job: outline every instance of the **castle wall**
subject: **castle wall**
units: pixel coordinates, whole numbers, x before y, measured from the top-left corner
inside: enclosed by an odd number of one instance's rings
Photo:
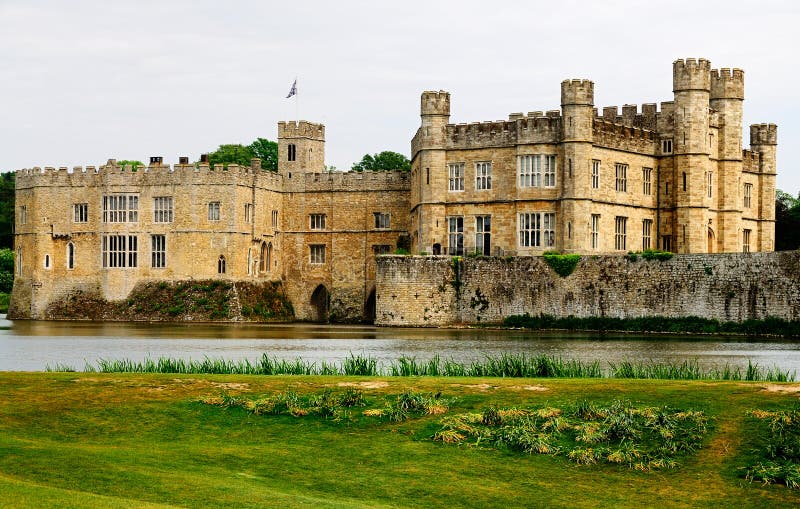
[[[294,175],[286,187],[284,217],[281,234],[284,247],[284,278],[287,294],[294,305],[296,318],[306,320],[323,320],[329,317],[337,321],[359,321],[372,312],[366,308],[368,298],[374,289],[375,259],[379,249],[393,253],[397,247],[399,238],[408,231],[408,214],[409,178],[406,172],[369,172],[365,173],[307,173]],[[321,285],[329,295],[328,316],[322,316],[314,295]],[[322,246],[325,260],[312,260],[312,246]],[[312,228],[311,214],[324,216],[325,226]],[[376,223],[375,213],[388,214],[388,228]]]
[[[449,257],[384,257],[378,260],[376,324],[398,326],[442,326],[458,324],[496,323],[511,315],[520,314],[587,317],[611,317],[626,318],[650,316],[682,317],[695,316],[723,321],[737,321],[777,317],[788,320],[800,320],[800,252],[778,252],[777,253],[676,255],[669,261],[630,260],[623,256],[583,256],[572,274],[563,278],[554,273],[541,257],[503,258],[464,258],[457,261]]]

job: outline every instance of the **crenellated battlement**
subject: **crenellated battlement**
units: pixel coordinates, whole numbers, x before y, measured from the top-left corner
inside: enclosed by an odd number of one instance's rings
[[[592,80],[576,79],[562,81],[561,86],[561,106],[578,105],[592,106],[594,103],[594,84]]]
[[[232,163],[225,167],[219,166],[212,168],[208,163],[192,164],[153,164],[133,169],[130,165],[120,166],[114,159],[105,164],[97,166],[75,166],[70,169],[66,167],[38,167],[16,170],[16,186],[20,188],[71,186],[88,186],[92,187],[109,185],[128,186],[145,186],[183,184],[238,185],[252,185],[255,177],[257,185],[280,190],[283,177],[277,173]]]
[[[602,113],[598,108],[594,108],[594,115],[595,119],[602,119],[603,121],[651,131],[658,131],[658,119],[664,114],[672,114],[671,102],[668,103],[662,102],[660,112],[656,103],[645,103],[640,106],[632,104],[626,104],[622,106],[622,113],[620,114],[618,106],[607,106],[602,108]]]
[[[560,110],[551,110],[543,114],[539,112],[531,112],[526,116],[520,113],[511,114],[508,121],[504,120],[447,125],[446,138],[446,149],[465,149],[508,146],[531,143],[555,143],[559,141],[561,126]]]
[[[439,115],[450,116],[450,94],[445,91],[441,90],[439,91],[424,91],[421,95],[421,115]]]
[[[278,138],[305,138],[320,141],[325,141],[325,126],[320,123],[315,123],[303,120],[298,121],[280,121],[278,124]]]
[[[754,172],[760,171],[761,165],[761,160],[760,153],[752,150],[744,149],[742,152],[743,171]]]
[[[763,145],[777,145],[777,124],[771,124],[763,123],[761,124],[754,124],[750,126],[750,146]]]
[[[711,99],[735,99],[744,100],[744,71],[737,68],[732,69],[726,68],[712,70],[710,75],[711,81]]]
[[[655,132],[651,130],[626,125],[614,122],[601,117],[595,117],[593,124],[593,136],[595,145],[618,149],[650,155],[655,155],[658,144],[658,138]]]
[[[693,58],[679,59],[673,63],[673,92],[692,90],[701,91],[710,91],[711,83],[710,84],[711,69],[709,60],[702,58],[697,59]]]
[[[307,173],[297,174],[285,182],[285,192],[304,192],[371,191],[404,190],[410,189],[410,172],[398,170],[392,171],[383,171]]]

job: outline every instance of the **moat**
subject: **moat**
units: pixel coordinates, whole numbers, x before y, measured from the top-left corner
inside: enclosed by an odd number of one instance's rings
[[[162,356],[199,359],[204,357],[234,359],[256,359],[263,353],[283,359],[301,358],[312,361],[340,361],[352,353],[369,355],[384,363],[404,355],[423,360],[438,354],[443,358],[466,362],[505,353],[545,354],[586,361],[617,362],[624,360],[664,362],[695,360],[702,366],[747,366],[748,360],[763,366],[774,366],[800,374],[800,341],[778,338],[754,341],[741,337],[614,334],[504,330],[383,328],[368,326],[346,326],[299,324],[282,325],[161,323],[10,321],[3,317],[0,321],[0,371],[42,371],[47,365],[64,364],[81,370],[87,360],[126,358],[136,360]]]

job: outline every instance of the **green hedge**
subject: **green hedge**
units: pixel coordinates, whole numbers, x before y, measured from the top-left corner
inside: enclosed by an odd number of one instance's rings
[[[549,315],[532,316],[527,313],[523,315],[511,315],[503,321],[503,326],[533,329],[552,329],[614,331],[691,333],[733,333],[757,336],[762,335],[777,335],[791,337],[800,337],[800,321],[788,321],[778,318],[770,317],[763,320],[748,320],[741,322],[723,322],[713,319],[700,318],[695,316],[675,318],[657,316],[634,318],[591,317],[581,318],[572,316],[560,318]]]
[[[561,277],[566,277],[572,273],[580,260],[581,256],[577,254],[562,254],[555,252],[545,252],[543,256],[545,262]]]

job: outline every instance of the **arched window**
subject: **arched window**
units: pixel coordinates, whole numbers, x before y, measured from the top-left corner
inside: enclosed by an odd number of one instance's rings
[[[259,272],[262,273],[266,272],[268,270],[267,251],[267,246],[266,242],[262,242],[260,249]]]
[[[252,268],[253,270],[252,263],[252,249],[248,249],[247,258],[247,273],[248,275],[252,275]]]
[[[218,261],[218,273],[221,274],[225,274],[226,272],[226,261],[224,255],[220,255]]]
[[[74,269],[75,265],[74,254],[75,256],[75,249],[74,244],[70,242],[67,246],[67,268],[70,269]]]
[[[270,242],[267,247],[267,258],[266,265],[267,271],[271,271],[272,257],[272,253],[273,247],[271,242]]]
[[[50,256],[49,254],[45,254],[44,263],[44,268],[46,269],[50,269],[51,267],[51,263]]]
[[[17,248],[16,266],[17,268],[17,275],[22,276],[22,252],[21,248]]]

